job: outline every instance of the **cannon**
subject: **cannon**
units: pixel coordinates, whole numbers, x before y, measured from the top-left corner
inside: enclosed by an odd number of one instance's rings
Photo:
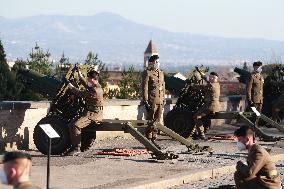
[[[46,154],[48,153],[48,139],[46,135],[42,130],[39,125],[44,124],[50,124],[57,133],[59,134],[60,138],[53,139],[51,145],[51,154],[55,155],[59,155],[63,154],[70,149],[71,145],[69,134],[68,124],[75,119],[81,116],[86,107],[84,99],[74,96],[68,87],[66,83],[54,78],[43,75],[31,70],[18,70],[18,76],[26,87],[36,91],[52,100],[48,114],[36,124],[33,135],[34,142],[37,148],[41,153]],[[162,151],[155,141],[150,141],[144,137],[143,132],[145,132],[148,122],[145,120],[113,120],[105,119],[98,125],[90,125],[87,127],[82,129],[82,141],[81,150],[84,151],[89,149],[96,137],[96,131],[122,131],[129,133],[145,146],[147,150],[151,151],[154,158],[159,159],[169,159],[178,158],[174,154]],[[182,144],[186,146],[189,151],[193,152],[206,151],[212,151],[208,146],[200,146],[196,144],[191,140],[186,139],[159,123],[155,123],[157,128],[172,138],[177,140]],[[78,77],[73,66],[71,66],[66,75],[66,79],[79,89],[84,88]],[[79,65],[79,69],[85,77],[88,71],[93,68],[91,65]]]
[[[196,67],[191,77],[184,81],[183,82],[184,85],[179,94],[176,104],[170,112],[165,116],[164,121],[165,126],[169,128],[183,137],[188,138],[195,124],[193,120],[193,116],[196,111],[204,104],[204,95],[206,88],[204,85],[204,82],[200,75],[198,76],[200,72],[198,67]],[[263,132],[261,129],[257,128],[251,120],[257,115],[253,112],[247,111],[246,112],[230,111],[221,111],[206,117],[202,120],[205,128],[205,131],[209,129],[211,125],[211,119],[234,119],[244,123],[248,126],[255,130],[256,134],[265,141],[274,141],[280,139],[276,137],[271,136]],[[280,132],[284,133],[284,128],[277,123],[273,121],[265,115],[261,114],[260,119],[271,126],[277,128]],[[240,81],[245,82],[249,75],[245,70],[236,69],[240,75]],[[167,88],[167,82],[166,85]]]
[[[264,81],[263,95],[264,99],[263,104],[262,113],[268,117],[271,117],[271,109],[273,100],[277,99],[281,94],[280,92],[280,88],[276,83],[282,80],[282,78],[284,75],[284,66],[280,65],[270,64],[271,65],[267,65],[263,66],[263,74],[265,78]],[[234,72],[238,73],[240,75],[238,79],[240,83],[246,84],[250,74],[250,72],[246,70],[235,67]],[[284,110],[281,110],[279,114],[279,118],[278,122],[279,122],[284,119]]]

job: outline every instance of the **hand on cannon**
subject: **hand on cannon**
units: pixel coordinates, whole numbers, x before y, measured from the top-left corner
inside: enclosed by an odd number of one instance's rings
[[[145,100],[144,105],[146,110],[148,113],[151,109],[151,108],[150,104],[146,101]]]
[[[69,84],[71,82],[65,77],[63,77],[62,80],[65,84]]]
[[[74,66],[74,70],[76,71],[80,71],[79,70],[78,64],[75,64]]]

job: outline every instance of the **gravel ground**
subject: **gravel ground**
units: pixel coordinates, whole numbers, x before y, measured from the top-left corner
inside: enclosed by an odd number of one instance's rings
[[[201,145],[210,145],[214,150],[213,156],[208,153],[191,154],[187,152],[187,148],[181,145],[176,141],[161,135],[157,141],[164,151],[171,151],[180,156],[175,160],[166,160],[162,161],[153,159],[150,154],[128,157],[93,155],[97,152],[107,149],[119,148],[138,149],[144,149],[144,146],[134,139],[119,137],[100,140],[97,140],[93,147],[88,151],[83,153],[77,157],[70,157],[52,156],[51,163],[51,188],[57,189],[58,188],[86,188],[93,189],[114,188],[118,187],[125,188],[129,185],[141,182],[146,182],[155,179],[163,179],[172,177],[181,174],[188,174],[228,165],[234,165],[239,160],[245,160],[246,153],[240,153],[236,151],[236,146],[234,141],[195,141]],[[32,151],[33,158],[32,181],[36,184],[44,188],[46,181],[46,157],[35,151]],[[271,150],[271,154],[278,154],[283,153],[284,143],[260,143]],[[232,133],[235,128],[230,126],[225,125],[221,127],[216,127],[211,130],[209,135]],[[220,177],[229,182],[230,176]],[[0,184],[0,188],[8,189],[10,187],[5,187]],[[275,131],[270,129],[269,132],[277,134]],[[180,187],[185,188],[189,187],[185,185]],[[198,188],[202,184],[197,184]]]
[[[189,189],[187,188],[194,189],[202,189],[219,188],[217,187],[221,188],[221,186],[228,185],[234,185],[234,183],[233,174],[227,174],[229,175],[224,175],[217,178],[202,180],[190,183],[185,184],[180,186],[172,187],[170,188],[173,189]],[[284,161],[280,161],[276,163],[277,169],[280,172],[281,182],[284,183]]]

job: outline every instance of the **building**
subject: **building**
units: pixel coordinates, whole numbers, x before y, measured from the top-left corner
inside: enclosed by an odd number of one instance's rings
[[[148,66],[148,62],[149,58],[153,55],[158,55],[157,49],[153,42],[152,41],[151,39],[144,53],[144,67],[142,68],[146,69]]]

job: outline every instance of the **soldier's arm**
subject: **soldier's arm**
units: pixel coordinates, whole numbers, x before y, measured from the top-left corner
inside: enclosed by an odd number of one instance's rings
[[[87,88],[88,87],[86,79],[84,78],[80,70],[78,70],[78,75],[81,82],[84,87]]]
[[[164,91],[163,97],[165,97],[165,90],[166,92],[165,86],[165,82],[164,71],[163,74],[163,79],[164,77],[163,86],[163,93]]]
[[[144,70],[143,74],[142,75],[142,93],[143,101],[148,101],[148,85],[149,77],[147,71],[148,70]]]
[[[246,165],[241,166],[240,170],[239,170],[244,177],[245,180],[247,181],[252,179],[256,177],[257,174],[261,169],[264,165],[265,161],[266,160],[264,155],[261,151],[257,150],[256,151],[252,156],[253,161],[251,165],[246,166]]]
[[[86,98],[88,96],[88,92],[79,90],[79,89],[75,87],[70,83],[69,82],[68,86],[72,93],[73,93],[77,96],[84,98]]]
[[[250,75],[247,82],[246,87],[246,97],[249,103],[253,102],[252,101],[251,97],[251,93],[253,81],[252,76]]]

